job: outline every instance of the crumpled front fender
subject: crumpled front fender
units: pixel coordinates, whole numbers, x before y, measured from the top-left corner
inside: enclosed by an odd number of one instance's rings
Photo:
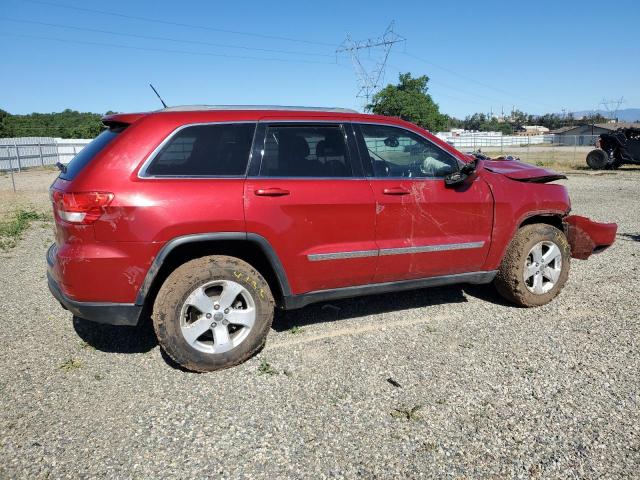
[[[571,257],[578,259],[586,259],[595,253],[600,253],[614,243],[617,230],[617,224],[613,223],[603,223],[595,222],[586,217],[575,215],[564,217],[563,221],[565,232],[571,248]]]

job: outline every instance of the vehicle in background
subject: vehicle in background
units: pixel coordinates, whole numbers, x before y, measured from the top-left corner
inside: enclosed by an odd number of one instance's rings
[[[640,164],[640,128],[623,128],[610,133],[602,133],[596,143],[597,148],[589,152],[586,158],[586,162],[589,167],[596,170],[603,169],[616,169],[622,165],[627,164]]]

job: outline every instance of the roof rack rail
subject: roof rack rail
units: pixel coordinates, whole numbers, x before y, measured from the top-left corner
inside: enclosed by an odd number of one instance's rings
[[[310,111],[323,112],[346,113],[360,113],[355,110],[346,108],[332,107],[291,106],[273,105],[182,105],[178,106],[168,107],[157,111],[164,112],[193,111],[216,110],[269,110],[292,111]]]

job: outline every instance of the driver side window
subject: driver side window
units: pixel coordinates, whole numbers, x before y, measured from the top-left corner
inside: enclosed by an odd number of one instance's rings
[[[374,177],[432,178],[437,177],[443,177],[458,169],[458,162],[454,157],[434,144],[414,133],[398,127],[369,124],[361,124],[360,128],[366,149],[365,160],[367,152],[370,158]]]

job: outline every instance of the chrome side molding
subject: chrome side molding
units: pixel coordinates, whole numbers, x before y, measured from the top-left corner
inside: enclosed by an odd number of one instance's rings
[[[397,255],[458,250],[482,248],[486,242],[479,241],[477,242],[456,243],[433,245],[379,249],[353,251],[311,254],[307,255],[308,261],[320,261],[344,259],[380,256]]]

